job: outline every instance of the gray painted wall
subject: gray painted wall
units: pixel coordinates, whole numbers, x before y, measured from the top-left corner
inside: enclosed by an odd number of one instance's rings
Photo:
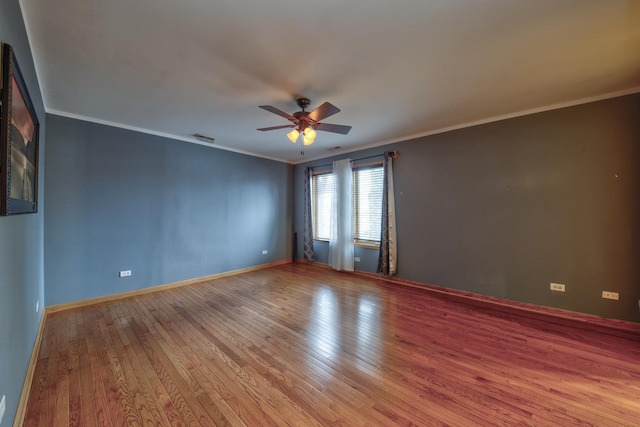
[[[359,158],[397,148],[400,154],[395,164],[395,179],[399,250],[398,277],[518,301],[640,322],[640,94],[629,96],[482,125],[341,156]],[[302,190],[303,164],[295,167],[295,229],[298,234],[298,257],[302,256]],[[363,260],[356,268],[365,271],[375,271],[375,251],[359,250]],[[620,292],[620,301],[602,300],[602,289]],[[566,283],[566,293],[554,293],[549,290],[549,282]],[[326,244],[316,244],[319,262],[327,262]],[[328,164],[332,158],[308,164]]]
[[[29,90],[40,124],[40,165],[39,188],[39,213],[0,218],[0,398],[6,394],[6,410],[2,425],[11,425],[15,415],[28,363],[34,343],[42,311],[36,314],[35,307],[37,299],[44,306],[43,251],[43,227],[44,207],[43,168],[44,136],[46,127],[44,109],[18,0],[0,0],[0,41],[11,44],[14,50]]]
[[[183,280],[291,258],[292,200],[292,166],[286,164],[207,147],[48,114],[46,190],[47,214],[45,220],[45,270],[48,306]],[[119,270],[132,270],[132,277],[118,278]]]

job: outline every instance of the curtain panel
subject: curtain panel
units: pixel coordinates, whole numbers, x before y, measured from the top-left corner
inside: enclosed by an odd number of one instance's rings
[[[303,245],[304,259],[308,261],[314,261],[315,257],[313,245],[313,233],[311,199],[312,171],[310,167],[306,167],[304,173],[304,178],[305,182],[304,187],[304,235],[303,239],[304,247]]]
[[[393,177],[393,159],[397,156],[396,152],[385,152],[383,163],[383,189],[382,212],[382,224],[377,272],[386,275],[394,275],[397,271],[397,256],[396,223],[395,200]]]
[[[333,193],[333,199],[331,217],[331,231],[329,245],[329,257],[330,265],[335,269],[341,271],[354,271],[353,211],[353,186],[352,163],[351,159],[343,159],[333,163],[333,170],[335,190]]]

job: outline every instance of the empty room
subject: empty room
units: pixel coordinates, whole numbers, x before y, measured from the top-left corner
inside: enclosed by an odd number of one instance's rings
[[[0,137],[0,427],[18,426],[638,426],[640,411],[640,0],[436,0],[320,2],[225,0],[0,0],[1,82]]]

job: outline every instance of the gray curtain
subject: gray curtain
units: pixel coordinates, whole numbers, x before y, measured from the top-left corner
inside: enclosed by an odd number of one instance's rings
[[[393,158],[397,157],[397,152],[385,152],[383,163],[383,189],[382,212],[382,222],[379,255],[377,272],[386,275],[393,275],[396,273],[397,253],[395,222],[395,198],[393,188]]]
[[[306,167],[304,175],[305,184],[304,185],[304,259],[308,261],[314,261],[313,236],[312,220],[311,201],[312,172],[310,167]]]

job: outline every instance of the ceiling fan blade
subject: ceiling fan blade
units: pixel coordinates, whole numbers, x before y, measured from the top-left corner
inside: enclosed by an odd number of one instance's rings
[[[262,105],[258,107],[261,108],[265,110],[281,116],[291,121],[296,121],[297,119],[291,115],[279,109],[269,105]]]
[[[257,130],[262,131],[267,131],[279,129],[288,128],[293,128],[297,126],[293,124],[289,125],[285,125],[277,126],[262,128],[257,129]]]
[[[323,123],[319,123],[313,127],[317,130],[326,131],[345,135],[348,134],[352,127],[350,126],[331,124]]]
[[[341,111],[329,102],[325,102],[320,106],[309,114],[307,117],[317,122],[337,113]]]

